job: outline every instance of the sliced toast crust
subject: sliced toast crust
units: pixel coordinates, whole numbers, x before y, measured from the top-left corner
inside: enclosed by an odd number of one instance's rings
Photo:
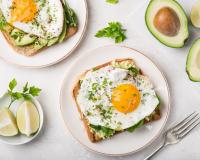
[[[2,30],[1,32],[2,32],[4,37],[9,45],[18,53],[26,56],[33,56],[45,49],[50,48],[48,47],[47,46],[42,48],[43,49],[36,50],[38,49],[35,49],[33,45],[31,45],[20,47],[16,46],[13,40],[9,34],[10,33],[6,33],[8,32]],[[65,37],[65,41],[66,40],[75,34],[76,34],[76,33],[78,29],[78,27],[70,27],[69,29],[68,27],[68,32]],[[54,46],[53,44],[52,46]]]
[[[88,72],[95,69],[99,69],[105,67],[109,65],[111,65],[112,61],[109,61],[109,62],[102,64],[98,66],[94,67],[91,69],[87,70],[82,74],[79,76],[76,82],[72,91],[72,95],[77,107],[79,113],[82,121],[83,121],[88,137],[89,138],[91,142],[97,142],[102,140],[104,140],[100,137],[94,132],[90,129],[89,124],[87,119],[82,112],[79,105],[77,101],[77,97],[80,89],[80,81],[87,73]],[[152,119],[146,120],[144,122],[145,124],[159,119],[161,118],[160,108],[156,108],[154,112],[156,113],[150,118]],[[134,62],[134,60],[130,58],[126,58],[122,59],[115,59],[116,63],[117,62],[127,61]],[[115,134],[117,134],[121,132],[121,131],[119,132],[115,132]]]

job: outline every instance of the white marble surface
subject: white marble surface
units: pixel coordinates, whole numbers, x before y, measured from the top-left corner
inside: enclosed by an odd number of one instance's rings
[[[27,69],[14,66],[6,63],[0,60],[0,93],[6,90],[8,82],[14,77],[21,83],[28,81],[31,83],[41,87],[43,91],[40,97],[38,98],[43,106],[45,117],[44,127],[39,137],[32,142],[28,144],[20,146],[11,146],[0,144],[0,159],[3,160],[52,160],[57,159],[62,160],[66,159],[77,160],[91,160],[95,159],[100,160],[112,160],[117,159],[122,160],[141,160],[157,146],[160,144],[160,139],[144,150],[136,154],[124,157],[115,158],[98,155],[90,152],[86,150],[74,140],[65,127],[59,110],[59,88],[65,72],[70,64],[79,56],[89,50],[108,44],[113,44],[112,40],[104,39],[98,39],[94,37],[96,31],[106,25],[107,22],[112,21],[118,21],[122,22],[127,30],[128,39],[121,44],[126,45],[137,49],[143,52],[148,56],[152,58],[155,62],[165,74],[170,86],[171,96],[171,114],[166,129],[171,123],[181,119],[187,114],[195,110],[200,112],[200,102],[199,98],[200,94],[200,87],[199,83],[194,83],[188,80],[185,70],[185,63],[187,54],[192,41],[200,35],[200,30],[190,27],[191,35],[189,40],[184,48],[180,49],[171,49],[159,43],[147,30],[144,21],[144,15],[146,6],[149,1],[133,0],[120,0],[120,3],[116,5],[110,5],[104,2],[104,0],[88,0],[89,12],[89,23],[87,32],[85,38],[77,50],[68,58],[59,64],[51,67],[40,69]],[[180,143],[176,145],[168,147],[155,158],[155,160],[186,160],[190,159],[195,160],[200,160],[200,154],[199,150],[200,142],[200,126],[194,132]],[[188,15],[191,9],[192,4],[195,0],[186,1],[180,0]]]

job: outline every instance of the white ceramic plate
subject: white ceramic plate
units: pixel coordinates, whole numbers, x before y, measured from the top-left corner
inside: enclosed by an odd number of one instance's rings
[[[43,112],[42,108],[40,104],[37,100],[38,99],[36,99],[32,97],[32,100],[31,100],[35,105],[39,113],[40,121],[40,125],[38,131],[32,136],[28,137],[22,134],[18,134],[18,135],[12,137],[8,137],[0,136],[0,142],[11,145],[21,145],[27,143],[31,141],[38,136],[38,135],[42,128],[43,124]],[[7,107],[7,105],[8,105],[10,101],[10,97],[7,95],[2,95],[4,96],[0,97],[0,108],[3,107]],[[10,108],[10,109],[16,117],[16,115],[17,110],[18,106],[24,101],[16,101]]]
[[[34,56],[30,57],[26,57],[15,52],[9,45],[6,41],[2,34],[0,32],[0,43],[1,41],[0,50],[0,58],[1,58],[6,61],[13,64],[23,66],[23,67],[38,68],[49,66],[55,64],[59,62],[65,58],[71,53],[73,52],[80,42],[83,37],[84,34],[86,29],[88,17],[88,12],[86,0],[67,0],[67,1],[72,9],[76,12],[79,22],[79,27],[78,31],[74,36],[60,44],[58,44],[47,49]]]
[[[168,86],[167,82],[160,70],[157,67],[150,59],[141,53],[133,49],[125,47],[119,46],[106,46],[94,50],[86,54],[77,59],[68,70],[63,81],[60,93],[60,107],[64,122],[71,133],[78,141],[89,149],[98,153],[104,154],[112,156],[118,156],[130,154],[140,150],[147,146],[158,137],[166,123],[169,114],[170,108],[170,100]],[[152,81],[155,86],[156,92],[160,96],[162,103],[162,118],[158,121],[152,123],[142,127],[132,133],[125,132],[119,134],[115,136],[110,139],[105,140],[99,143],[91,143],[88,138],[82,122],[81,120],[74,101],[72,97],[72,89],[78,76],[86,70],[117,58],[133,58],[136,62],[139,67],[143,70],[144,74],[148,75]]]

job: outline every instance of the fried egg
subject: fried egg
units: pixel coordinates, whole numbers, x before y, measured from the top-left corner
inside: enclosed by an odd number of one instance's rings
[[[140,74],[135,77],[131,75],[129,70],[114,67],[110,65],[94,71],[89,71],[81,81],[80,89],[77,97],[77,101],[79,105],[82,112],[88,120],[90,124],[99,126],[103,126],[111,129],[118,130],[122,130],[126,129],[135,125],[145,118],[145,117],[150,115],[155,109],[158,106],[159,102],[152,84],[147,76],[141,75]]]
[[[63,28],[64,14],[63,8],[62,4],[60,0],[0,0],[0,8],[7,22],[17,28],[27,33],[35,35],[46,39],[50,39],[56,37],[58,37],[61,33]]]

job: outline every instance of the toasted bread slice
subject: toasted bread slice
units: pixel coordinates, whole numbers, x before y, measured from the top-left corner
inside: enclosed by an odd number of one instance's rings
[[[17,53],[27,56],[32,56],[40,52],[40,51],[45,49],[48,48],[47,46],[42,48],[38,50],[39,49],[34,48],[34,45],[22,46],[23,47],[16,46],[14,41],[12,37],[10,36],[9,32],[1,30],[1,31],[3,34],[3,35],[7,41],[7,42]],[[69,29],[68,27],[68,32],[65,37],[65,40],[72,36],[77,32],[78,28],[76,27],[70,27]]]
[[[105,139],[101,137],[92,130],[89,123],[87,119],[82,112],[79,105],[77,101],[77,97],[80,89],[80,80],[85,76],[87,72],[93,70],[97,70],[101,68],[105,67],[109,65],[111,65],[112,61],[105,63],[101,65],[95,67],[89,70],[88,70],[78,77],[78,78],[77,82],[76,82],[72,92],[73,97],[76,103],[77,108],[79,113],[80,113],[81,120],[83,121],[88,137],[89,138],[91,142],[97,142],[102,140]],[[159,107],[157,107],[151,115],[147,118],[144,121],[145,124],[153,121],[158,120],[161,118],[161,113]],[[115,62],[121,62],[125,61],[134,62],[134,60],[130,58],[127,58],[123,59],[116,59]],[[124,131],[119,131],[114,133],[115,134],[117,134]],[[139,73],[142,74],[142,73],[143,72]]]

